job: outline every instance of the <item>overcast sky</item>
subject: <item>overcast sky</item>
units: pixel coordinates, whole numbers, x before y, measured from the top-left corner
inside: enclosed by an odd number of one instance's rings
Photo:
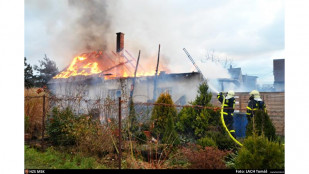
[[[93,3],[73,2],[69,0],[25,0],[25,55],[31,64],[38,64],[45,54],[56,62],[60,70],[69,64],[73,57],[89,49],[96,50],[103,49],[110,52],[115,50],[116,40],[116,32],[125,32],[125,48],[136,56],[140,48],[142,52],[141,61],[156,61],[158,44],[161,44],[162,63],[172,72],[189,72],[193,70],[193,66],[182,49],[186,48],[194,59],[198,62],[206,57],[207,52],[214,52],[215,57],[232,59],[234,67],[241,67],[243,74],[259,76],[259,83],[273,83],[272,59],[284,58],[284,7],[283,0],[182,0],[119,0],[93,1]]]

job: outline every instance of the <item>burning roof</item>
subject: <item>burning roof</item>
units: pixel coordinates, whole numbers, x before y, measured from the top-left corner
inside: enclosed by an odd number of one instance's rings
[[[112,55],[108,55],[107,52],[99,51],[95,51],[90,53],[84,53],[76,57],[72,60],[71,64],[53,78],[54,79],[65,79],[73,77],[86,76],[96,76],[104,78],[105,80],[110,79],[125,77],[133,77],[134,75],[135,66],[136,62],[135,58],[130,55],[126,50],[127,54],[121,53],[122,54],[112,52]],[[154,70],[147,72],[141,69],[136,75],[137,77],[142,76],[151,76],[155,74]],[[127,55],[131,58],[130,60]]]
[[[112,51],[109,55],[107,51],[95,51],[87,53],[83,53],[75,57],[67,67],[53,78],[51,82],[61,81],[76,81],[91,77],[98,77],[103,78],[106,80],[110,79],[121,78],[134,77],[134,74],[137,61],[128,51],[124,49],[124,34],[120,32],[115,34],[117,35],[116,53]],[[137,77],[146,76],[151,76],[155,75],[155,70],[151,68],[144,68],[139,64],[139,68],[136,74]]]
[[[102,77],[104,76],[113,75],[114,77],[117,75],[121,75],[118,73],[122,73],[122,76],[127,76],[132,70],[128,68],[124,68],[124,67],[126,62],[120,62],[119,60],[119,56],[114,56],[111,58],[105,53],[104,55],[103,51],[93,51],[95,52],[88,53],[84,53],[78,56],[73,59],[70,65],[61,72],[54,77],[54,79],[61,78],[68,78],[74,76],[83,76],[96,75],[96,74]],[[121,72],[115,72],[116,69],[120,69],[123,71]]]

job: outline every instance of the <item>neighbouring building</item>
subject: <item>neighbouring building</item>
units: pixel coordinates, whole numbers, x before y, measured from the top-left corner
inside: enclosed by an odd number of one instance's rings
[[[251,91],[257,89],[257,76],[243,75],[240,67],[236,68],[233,68],[231,64],[227,72],[229,73],[231,77],[229,78],[220,78],[218,79],[220,86],[220,90],[222,91],[226,91],[232,89],[236,91]]]
[[[257,78],[258,78],[257,76],[243,75],[242,74],[243,84],[243,85],[246,89],[248,91],[256,90],[258,88],[257,85]]]
[[[274,82],[274,89],[276,92],[280,92],[285,91],[285,59],[274,59],[273,62],[273,66]]]

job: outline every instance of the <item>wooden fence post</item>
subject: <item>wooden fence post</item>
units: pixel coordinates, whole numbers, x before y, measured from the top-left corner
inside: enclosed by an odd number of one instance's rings
[[[45,125],[45,111],[46,113],[45,108],[45,93],[43,96],[43,109],[42,124],[42,137],[41,146],[43,150],[44,148],[43,149],[44,144],[44,139]]]
[[[121,160],[122,156],[121,143],[121,97],[119,97],[119,169],[121,169]]]

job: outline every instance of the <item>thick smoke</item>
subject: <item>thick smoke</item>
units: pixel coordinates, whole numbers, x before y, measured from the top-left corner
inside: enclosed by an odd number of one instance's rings
[[[117,1],[88,0],[48,0],[44,1],[32,0],[27,0],[25,3],[25,24],[26,54],[29,50],[30,55],[24,55],[33,59],[37,59],[45,53],[50,57],[55,60],[59,68],[62,69],[68,65],[76,55],[86,52],[101,50],[110,50],[115,48],[115,44],[110,40],[115,40],[116,32],[111,26],[111,22],[113,18],[110,11],[114,11]]]
[[[26,15],[34,17],[26,20],[26,28],[32,28],[27,20],[34,21],[39,24],[38,28],[43,27],[40,31],[44,31],[40,38],[37,38],[39,45],[31,46],[36,48],[38,56],[45,53],[50,57],[55,60],[59,68],[62,69],[70,64],[73,58],[81,53],[102,50],[110,53],[116,49],[116,33],[121,32],[125,33],[125,49],[129,51],[133,56],[137,57],[138,50],[141,50],[140,66],[151,71],[155,70],[158,52],[158,45],[161,44],[161,49],[159,71],[175,72],[179,73],[184,72],[190,72],[192,64],[181,48],[185,47],[193,53],[200,49],[207,49],[205,48],[191,48],[192,43],[182,37],[187,34],[178,32],[182,30],[179,25],[179,19],[175,13],[169,14],[174,3],[168,3],[163,7],[155,1],[140,1],[136,0],[130,1],[118,0],[120,1],[104,0],[62,0],[44,1],[30,0],[25,2]],[[31,33],[31,42],[35,39]]]
[[[106,35],[111,33],[111,19],[107,11],[107,5],[106,1],[98,0],[68,0],[68,8],[73,10],[78,14],[77,18],[73,21],[71,23],[67,28],[60,33],[62,35],[71,35],[73,41],[72,43],[77,50],[90,51],[101,49],[105,51],[108,47],[109,40],[108,42]]]

